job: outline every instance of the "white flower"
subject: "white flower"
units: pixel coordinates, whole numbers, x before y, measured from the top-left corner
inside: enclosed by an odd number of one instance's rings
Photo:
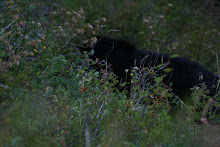
[[[39,28],[41,25],[41,23],[37,22]]]
[[[97,42],[97,38],[96,37],[92,37],[92,39],[91,37],[92,43],[96,43]]]
[[[52,12],[53,16],[54,15],[58,13],[55,11]]]
[[[159,15],[160,18],[164,18],[166,16],[162,15]]]
[[[140,69],[136,66],[132,68],[135,70],[137,70]]]
[[[95,20],[95,23],[100,23],[100,21],[99,20]]]
[[[69,11],[66,12],[67,15],[71,15],[71,12]]]
[[[87,25],[89,29],[93,29],[93,26],[88,23]]]
[[[150,22],[149,19],[144,19],[144,23],[149,23]]]
[[[170,3],[168,3],[168,6],[172,7],[174,6]]]
[[[84,40],[83,43],[86,43],[84,44],[88,43],[88,40]]]
[[[151,31],[151,34],[154,35],[156,33],[153,31]]]
[[[104,22],[106,22],[106,18],[102,18],[100,19]]]

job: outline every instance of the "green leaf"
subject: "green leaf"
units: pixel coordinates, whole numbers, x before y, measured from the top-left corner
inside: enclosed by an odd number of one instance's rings
[[[158,77],[153,80],[158,84],[163,80],[163,77]]]
[[[174,54],[169,57],[171,58],[175,58],[181,56],[178,54]]]
[[[172,71],[174,69],[169,68],[165,68],[167,69],[164,69],[164,72],[168,73]]]

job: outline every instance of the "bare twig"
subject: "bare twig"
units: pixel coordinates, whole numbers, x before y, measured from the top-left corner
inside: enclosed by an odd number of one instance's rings
[[[13,24],[18,20],[15,20],[12,22],[0,32],[0,34],[1,34]]]

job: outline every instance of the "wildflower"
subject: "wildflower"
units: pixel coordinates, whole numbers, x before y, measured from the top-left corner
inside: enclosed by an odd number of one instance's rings
[[[17,16],[16,14],[13,18],[16,20],[20,19],[19,18],[18,14]]]
[[[58,26],[58,28],[61,30],[59,31],[63,31],[62,26]]]
[[[75,23],[77,23],[78,22],[76,18],[75,20],[75,17],[72,17],[72,21]]]
[[[67,15],[71,15],[71,12],[69,11],[66,12]]]
[[[207,118],[203,117],[202,117],[200,121],[203,123],[207,123]]]
[[[41,43],[41,40],[39,39],[35,42],[40,43]]]
[[[148,19],[144,19],[144,23],[149,23],[150,21]]]
[[[34,54],[31,50],[30,55],[33,56],[34,56]]]
[[[39,75],[39,72],[36,74]]]
[[[129,70],[130,69],[125,69],[126,74]]]
[[[94,35],[97,33],[94,31],[92,31],[91,34]]]
[[[151,31],[151,34],[154,35],[156,33],[153,31]]]
[[[92,43],[96,43],[97,42],[97,38],[96,37],[92,37],[92,39],[91,37]]]
[[[199,81],[203,80],[203,76],[202,73],[199,77]]]
[[[76,17],[80,19],[81,17],[81,15],[77,13],[76,16]]]
[[[93,29],[93,26],[88,23],[87,26],[89,29]]]
[[[80,8],[80,11],[77,12],[80,14],[84,14],[83,8]]]
[[[83,43],[87,44],[88,42],[88,40],[84,40]]]
[[[46,46],[42,46],[44,47],[41,49],[45,50],[46,48]]]
[[[82,32],[81,31],[80,29],[76,29],[76,31],[78,34]]]
[[[106,22],[106,18],[102,18],[100,19],[104,22]]]
[[[130,76],[133,76],[133,73],[131,73]]]
[[[173,47],[172,50],[177,50],[177,48],[175,47]]]
[[[99,20],[95,20],[95,24],[96,22],[97,24],[101,22]]]
[[[174,7],[173,6],[171,3],[168,3],[169,8],[170,7]]]
[[[54,15],[58,13],[55,11],[52,12],[53,16]]]
[[[153,98],[154,98],[154,94],[150,94],[150,97]]]
[[[136,70],[140,69],[136,66],[132,69]]]
[[[148,26],[149,29],[153,29],[153,26]]]
[[[39,28],[41,25],[41,23],[37,22]]]
[[[197,90],[201,88],[199,87],[194,88]]]
[[[42,34],[40,38],[43,40],[45,40],[46,37],[43,33],[43,36]]]
[[[164,15],[159,15],[159,16],[161,19],[165,17]]]

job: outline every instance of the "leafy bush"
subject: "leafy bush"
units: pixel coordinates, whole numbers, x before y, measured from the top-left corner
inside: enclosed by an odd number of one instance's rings
[[[181,101],[173,94],[172,90],[162,84],[163,76],[159,76],[153,71],[157,68],[139,70],[136,66],[130,75],[132,77],[131,84],[131,92],[125,89],[126,83],[120,83],[112,71],[110,65],[93,61],[88,57],[94,52],[80,52],[79,47],[92,46],[97,42],[96,35],[108,33],[115,30],[108,30],[109,26],[114,26],[114,29],[125,28],[121,33],[130,36],[128,32],[142,40],[147,39],[147,46],[152,49],[159,45],[167,47],[171,52],[175,52],[175,47],[180,48],[188,45],[183,43],[188,39],[197,41],[197,37],[187,33],[181,36],[182,24],[175,29],[179,35],[174,35],[172,26],[166,28],[171,23],[183,20],[183,16],[177,15],[179,11],[177,3],[173,3],[174,7],[169,4],[164,8],[165,2],[155,3],[153,7],[148,6],[148,11],[152,11],[152,16],[145,16],[148,12],[144,11],[144,20],[141,13],[132,13],[145,9],[143,1],[134,3],[125,1],[109,3],[118,7],[115,11],[112,6],[112,14],[108,17],[99,7],[104,6],[106,11],[110,9],[103,2],[91,1],[89,8],[79,8],[80,5],[84,5],[86,1],[74,3],[77,11],[60,8],[57,1],[47,3],[40,1],[2,1],[0,7],[2,11],[0,15],[1,24],[0,37],[0,96],[0,126],[0,146],[7,146],[45,146],[49,145],[56,146],[119,146],[124,145],[128,146],[143,145],[183,145],[187,142],[191,142],[203,128],[209,126],[208,124],[198,125],[194,121],[201,118],[200,108],[206,109],[206,105],[199,100],[206,92],[205,86],[193,90],[192,103],[186,106],[185,102]],[[175,118],[171,113],[174,106],[184,106],[189,117]],[[103,69],[99,73],[91,68],[97,63]],[[119,21],[122,16],[131,17],[131,25],[124,20]],[[164,9],[164,13],[155,17],[157,7]],[[204,52],[214,55],[211,50],[218,45],[212,42],[210,50]],[[203,37],[204,41],[198,46],[203,47],[210,41]],[[140,32],[136,26],[136,21],[144,33],[134,34]],[[156,77],[152,82],[149,78],[149,72]],[[176,38],[177,44],[170,42],[169,38]],[[113,20],[110,22],[101,16],[106,16]],[[124,4],[131,9],[121,9],[125,6],[120,4]],[[213,33],[210,28],[208,33],[214,37]],[[146,46],[146,40],[139,45]],[[192,57],[196,53],[192,48]],[[115,86],[120,84],[122,90]],[[197,33],[197,29],[191,33]],[[188,19],[184,16],[186,23]],[[173,102],[169,101],[175,97]]]

